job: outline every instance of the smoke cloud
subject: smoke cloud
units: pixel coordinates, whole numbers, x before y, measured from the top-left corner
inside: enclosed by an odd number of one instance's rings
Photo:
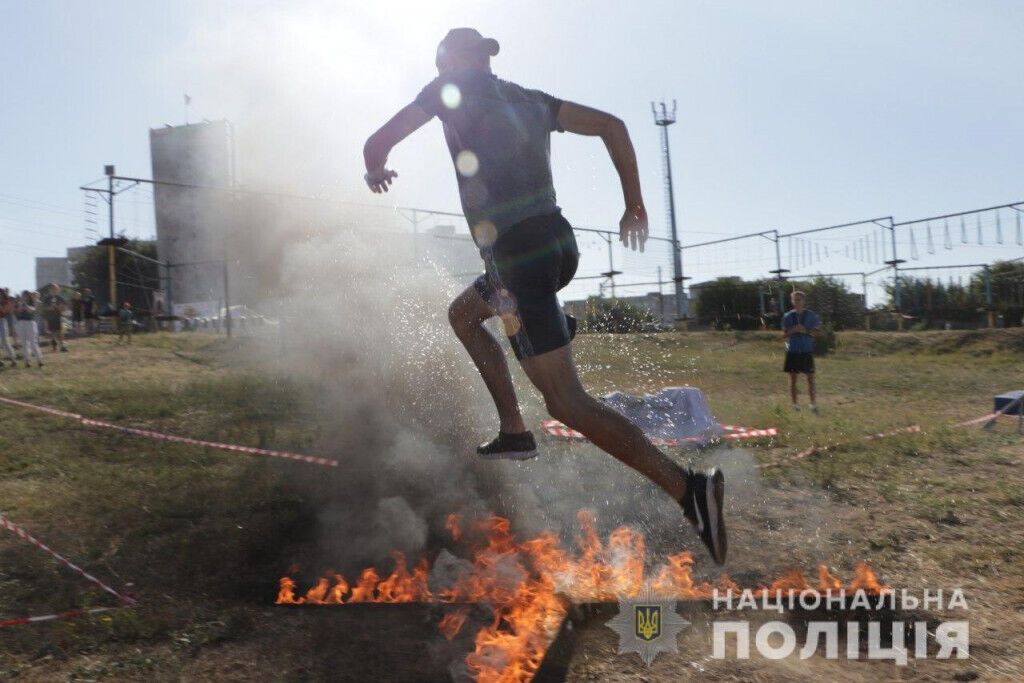
[[[397,36],[423,54],[413,65],[408,52],[376,62],[380,37],[358,29],[360,18],[327,16],[298,11],[262,9],[247,15],[207,16],[187,46],[169,59],[191,73],[193,101],[234,122],[235,168],[240,186],[358,201],[369,206],[248,195],[223,208],[236,298],[281,323],[279,341],[253,351],[256,361],[316,388],[316,402],[309,422],[323,425],[312,447],[343,462],[336,472],[295,475],[317,505],[321,561],[342,570],[382,562],[393,548],[414,556],[439,552],[449,539],[443,523],[450,512],[472,519],[490,512],[510,517],[519,535],[551,529],[571,538],[576,528],[576,510],[589,507],[597,512],[600,532],[625,523],[645,533],[653,553],[698,547],[676,504],[647,481],[589,445],[543,444],[542,456],[528,463],[488,463],[475,457],[473,446],[493,435],[498,425],[488,393],[447,324],[446,306],[463,285],[437,268],[415,266],[408,221],[390,208],[390,199],[369,195],[362,183],[361,143],[374,127],[407,101],[430,75],[429,56],[441,31]],[[419,172],[398,180],[447,187],[434,206],[452,207],[456,191],[439,134],[429,129],[407,144],[401,159]],[[749,501],[763,501],[749,453],[730,451],[738,485]],[[514,369],[527,421],[535,430],[545,416],[538,396]]]

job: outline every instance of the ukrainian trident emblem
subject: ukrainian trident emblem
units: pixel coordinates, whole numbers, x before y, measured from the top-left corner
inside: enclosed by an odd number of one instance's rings
[[[675,608],[675,599],[657,597],[648,582],[638,596],[619,599],[619,613],[607,623],[607,626],[618,633],[620,638],[619,654],[636,652],[645,664],[649,665],[660,652],[678,652],[677,642],[678,634],[691,624],[680,617]]]
[[[633,609],[636,619],[635,636],[645,641],[653,641],[661,636],[661,605],[634,605]]]

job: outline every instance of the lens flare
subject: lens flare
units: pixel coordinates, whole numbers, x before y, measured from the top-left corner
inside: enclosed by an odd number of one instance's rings
[[[481,247],[489,247],[493,245],[497,238],[497,230],[495,224],[484,219],[473,226],[473,234],[477,245]]]
[[[455,85],[450,83],[443,86],[440,93],[442,102],[448,109],[455,109],[459,107],[462,99],[460,89]]]
[[[464,150],[458,153],[455,163],[459,173],[465,177],[473,177],[479,169],[479,161],[476,155],[471,150]]]

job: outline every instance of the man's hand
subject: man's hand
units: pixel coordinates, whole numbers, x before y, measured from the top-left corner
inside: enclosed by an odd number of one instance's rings
[[[797,324],[790,328],[791,332],[797,334],[805,334],[806,330],[803,325]]]
[[[620,242],[635,252],[638,248],[642,253],[649,233],[647,213],[643,203],[626,209],[619,223],[620,231]]]
[[[620,119],[604,112],[571,102],[562,102],[557,115],[558,126],[567,132],[589,136],[600,136],[606,147],[619,176],[626,208],[620,223],[620,241],[631,249],[643,251],[648,234],[648,220],[642,197],[635,153],[626,126]]]
[[[367,171],[364,178],[371,191],[377,194],[387,192],[392,180],[399,175],[385,167],[389,152],[403,139],[429,121],[431,117],[415,104],[409,104],[394,116],[383,126],[368,138],[364,146],[364,160]]]
[[[397,172],[381,167],[380,169],[372,172],[368,172],[364,175],[364,179],[372,192],[377,193],[388,192],[388,188],[392,183],[394,178],[398,177]]]

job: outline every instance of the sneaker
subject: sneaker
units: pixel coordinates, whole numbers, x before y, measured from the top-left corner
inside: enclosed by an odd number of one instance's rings
[[[499,459],[522,460],[530,459],[537,456],[536,444],[532,432],[528,431],[515,434],[511,434],[500,431],[496,438],[477,447],[477,454],[486,459]]]
[[[65,353],[69,351],[68,350],[66,346],[61,346],[60,349],[60,351]]]
[[[798,412],[801,410],[799,404],[797,403],[793,403],[792,405],[792,409],[794,412]]]
[[[727,555],[727,538],[722,507],[724,494],[724,477],[720,470],[714,469],[707,472],[686,471],[687,491],[679,502],[687,519],[691,522],[716,563],[720,565],[724,563]]]
[[[43,362],[41,361],[38,362],[38,367],[41,368],[44,366]]]
[[[817,415],[819,412],[818,407],[814,404],[809,405],[811,412]]]

